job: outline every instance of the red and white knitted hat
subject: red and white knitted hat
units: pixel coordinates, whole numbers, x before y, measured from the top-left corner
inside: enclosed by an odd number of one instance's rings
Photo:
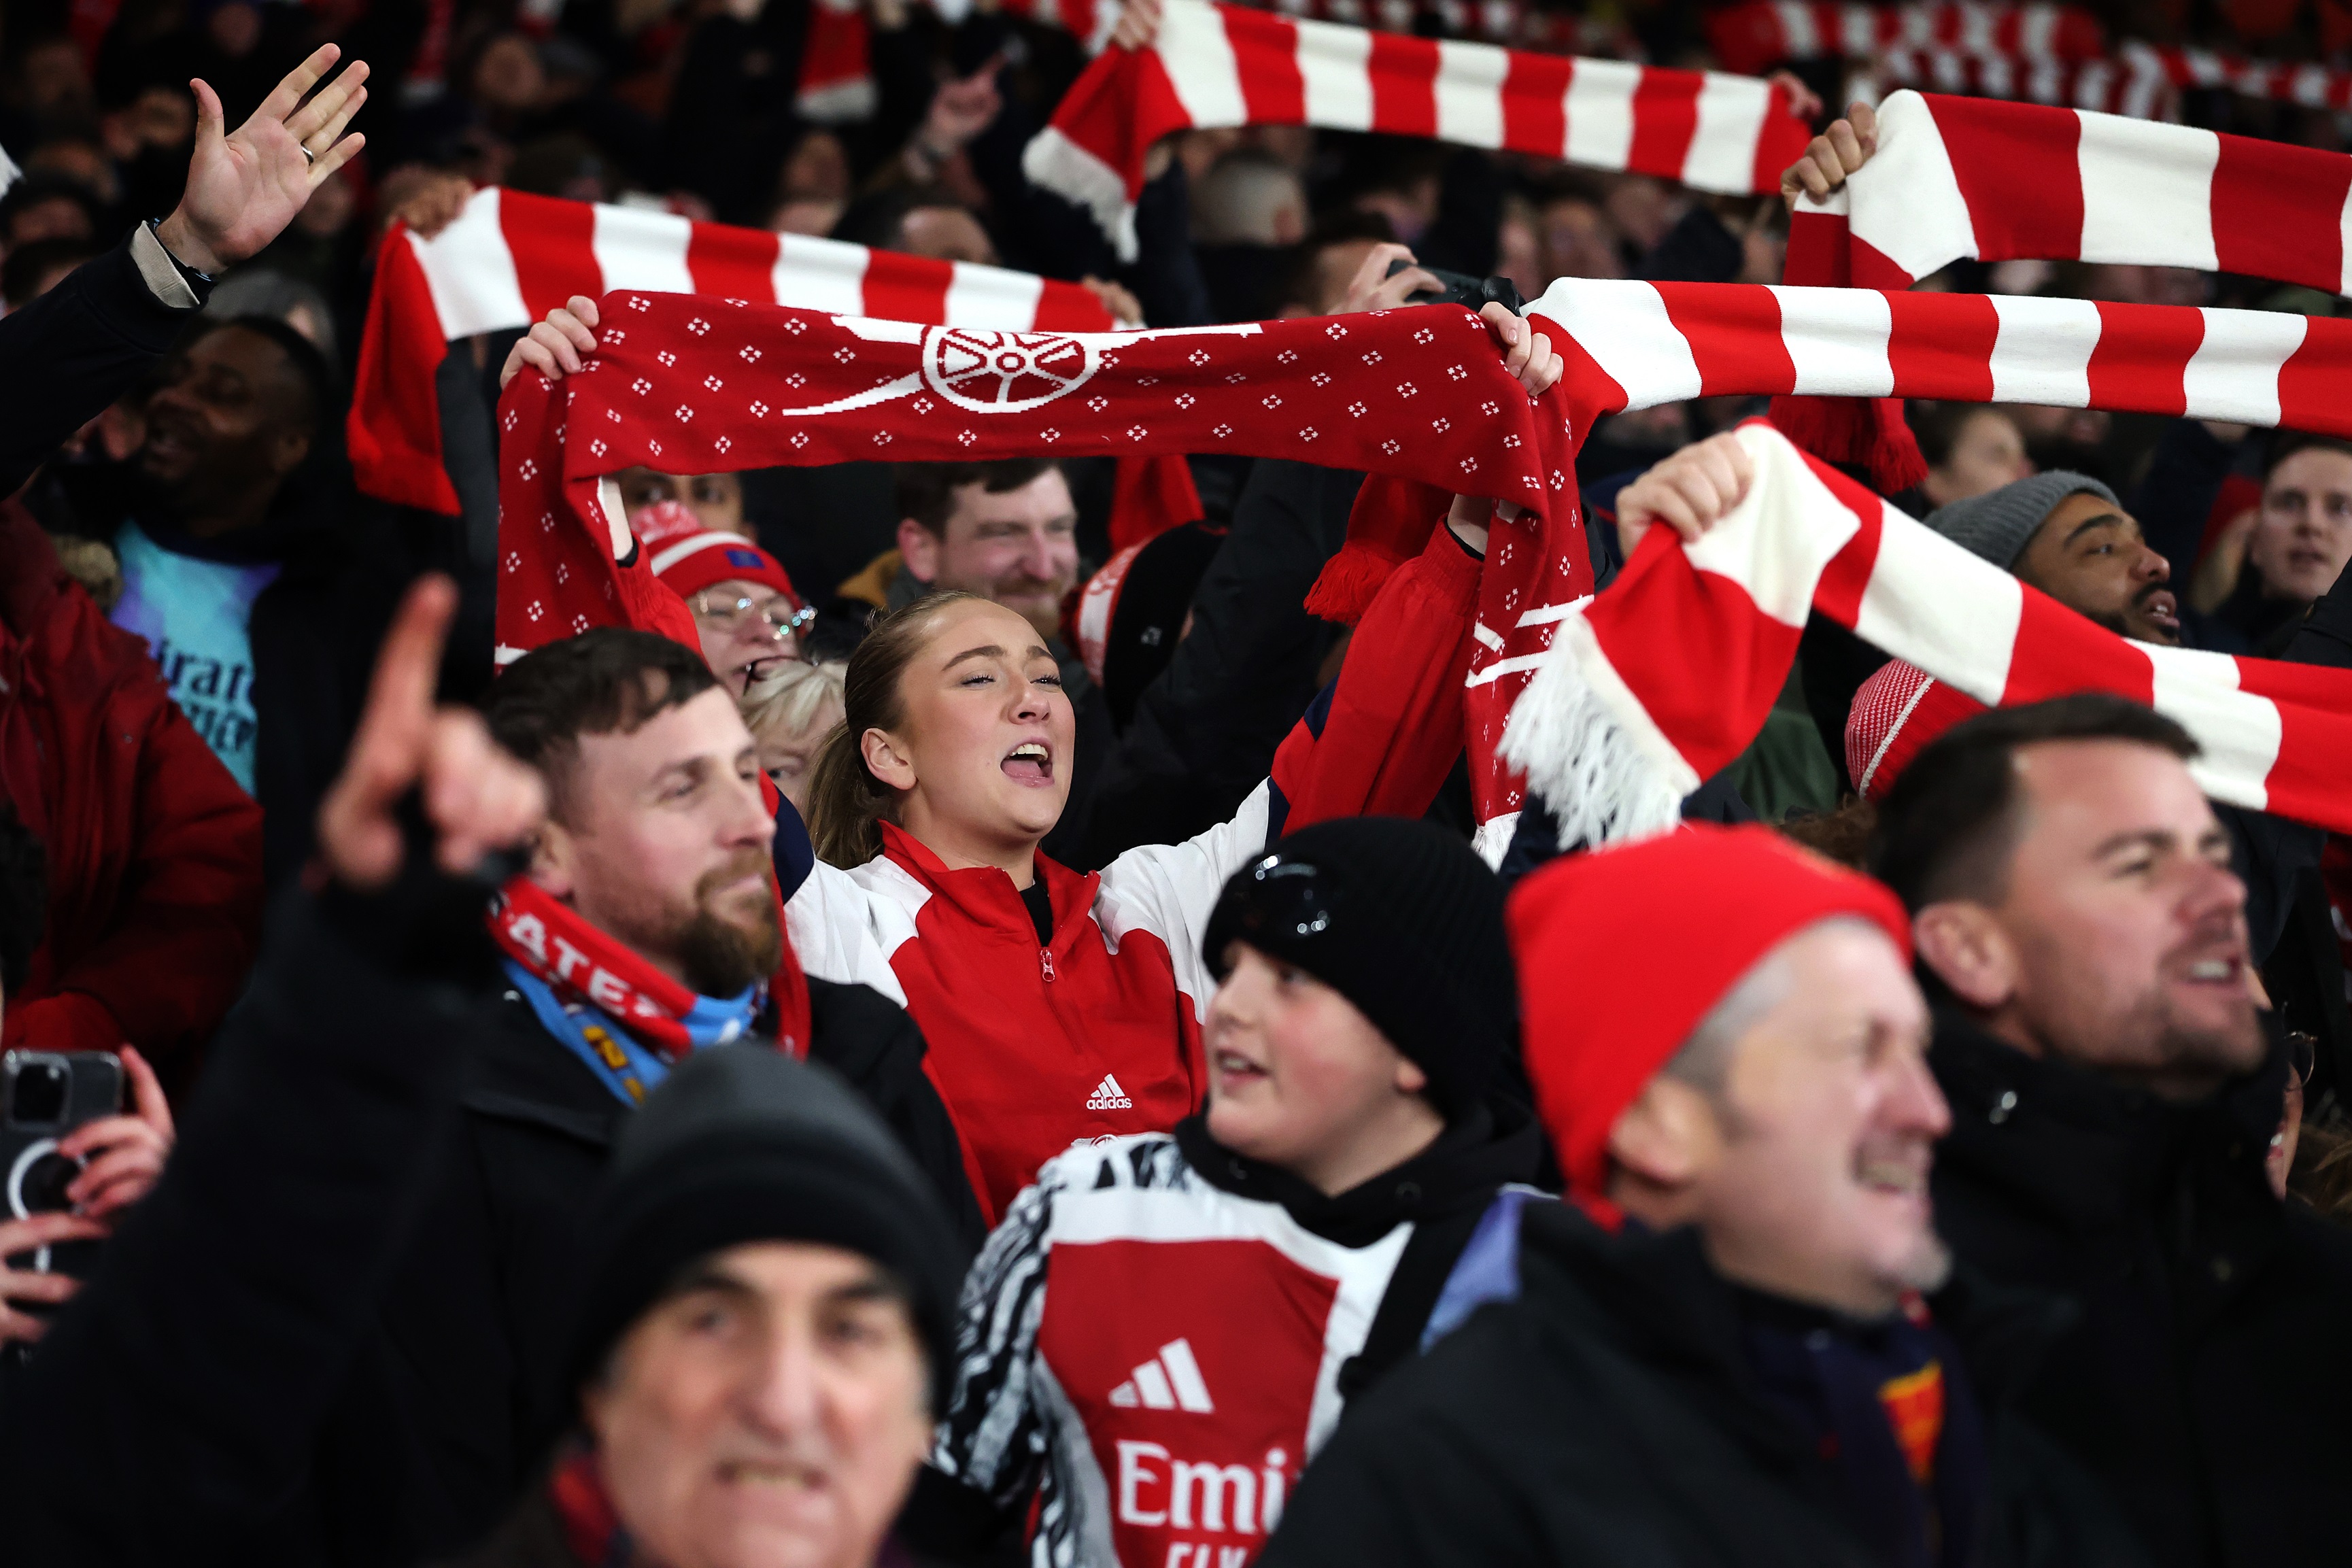
[[[1856,789],[1867,798],[1877,802],[1885,797],[1914,756],[1941,734],[1969,718],[1987,710],[1984,704],[1902,659],[1886,663],[1858,689],[1849,713],[1844,738],[1847,769]]]
[[[785,596],[796,611],[803,603],[782,567],[773,557],[740,534],[719,531],[707,531],[669,539],[665,542],[642,542],[651,553],[647,564],[658,580],[684,599],[720,582],[743,581],[768,586]]]
[[[1561,858],[1524,878],[1508,902],[1506,923],[1518,975],[1524,1057],[1541,1120],[1552,1140],[1571,1195],[1607,1220],[1608,1141],[1617,1119],[1728,991],[1775,945],[1818,921],[1839,915],[1859,916],[1882,928],[1908,961],[1911,926],[1900,901],[1886,886],[1820,858],[1766,827],[1688,824],[1660,837]]]

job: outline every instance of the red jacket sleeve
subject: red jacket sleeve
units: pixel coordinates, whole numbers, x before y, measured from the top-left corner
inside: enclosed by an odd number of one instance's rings
[[[1391,573],[1358,625],[1336,683],[1285,740],[1273,763],[1272,780],[1287,806],[1285,833],[1327,818],[1356,815],[1421,816],[1427,810],[1464,747],[1464,684],[1471,658],[1481,563],[1441,521],[1420,555]]]
[[[107,1049],[128,1041],[165,1068],[203,1044],[239,994],[257,951],[262,902],[261,813],[174,705],[159,699],[140,735],[134,846],[124,871],[118,916],[105,934],[56,974],[49,999],[6,1008],[5,1045]]]

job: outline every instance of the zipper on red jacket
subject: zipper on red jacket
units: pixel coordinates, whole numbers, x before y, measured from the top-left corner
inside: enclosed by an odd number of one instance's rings
[[[1041,947],[1040,952],[1042,974],[1045,982],[1051,984],[1055,979],[1055,972],[1050,949]]]

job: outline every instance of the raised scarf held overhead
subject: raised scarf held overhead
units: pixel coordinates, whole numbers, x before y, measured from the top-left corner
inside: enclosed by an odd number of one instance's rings
[[[1886,5],[1813,0],[1746,0],[1711,11],[1704,21],[1709,41],[1727,69],[1752,73],[1793,61],[1843,57],[1868,61],[1871,73],[1886,81],[2149,117],[2170,111],[2176,89],[2221,88],[2248,96],[2320,108],[2352,107],[2352,73],[2311,62],[2266,61],[2200,48],[2125,40],[2111,45],[2095,13],[2077,5],[1950,0]],[[2336,50],[2322,20],[2322,53]]]
[[[1592,582],[1573,488],[1573,441],[1558,390],[1538,404],[1504,370],[1485,324],[1460,307],[1416,307],[1346,317],[1124,334],[976,333],[653,295],[614,295],[604,303],[614,323],[589,371],[553,387],[532,372],[516,377],[502,402],[501,558],[496,627],[500,662],[598,625],[635,625],[697,647],[692,619],[634,554],[610,474],[638,462],[697,472],[879,457],[914,461],[1139,452],[1208,452],[1290,458],[1388,477],[1362,487],[1350,529],[1396,542],[1350,598],[1367,618],[1317,750],[1315,814],[1358,810],[1418,816],[1449,765],[1466,707],[1478,707],[1481,819],[1508,809],[1508,782],[1491,773],[1500,685],[1464,690],[1465,638],[1443,550],[1420,574],[1390,570],[1422,554],[1454,492],[1510,500],[1532,509],[1518,525],[1541,542],[1506,537],[1499,552],[1517,573],[1541,552],[1560,563],[1544,584],[1570,602],[1590,595]],[[1517,594],[1518,580],[1486,571],[1462,597]],[[1399,746],[1436,765],[1434,780],[1391,759]],[[1480,614],[1498,625],[1526,606],[1499,600]]]
[[[1078,286],[999,268],[879,251],[835,241],[692,221],[668,213],[575,202],[493,188],[478,191],[458,217],[429,241],[396,224],[384,238],[360,353],[346,437],[356,480],[364,494],[451,515],[459,504],[444,466],[436,375],[452,340],[528,326],[575,294],[596,298],[616,288],[713,295],[924,322],[992,329],[1102,331],[1115,324],[1097,298]]]
[[[1790,284],[1904,289],[1954,260],[2075,259],[2227,271],[2334,292],[2352,292],[2352,250],[2345,241],[2352,214],[2352,156],[2101,113],[1898,91],[1880,105],[1878,153],[1825,203],[1801,199],[1792,219],[1786,275]],[[1924,478],[1925,468],[1897,405],[1786,401],[1774,405],[1773,422],[1815,456],[1867,466],[1877,488],[1891,494]]]
[[[1695,545],[1685,547],[1666,528],[1653,529],[1611,589],[1561,626],[1554,649],[1511,716],[1503,749],[1562,818],[1564,834],[1598,842],[1671,826],[1680,797],[1746,748],[1781,687],[1808,614],[1817,609],[1867,640],[1988,704],[2018,704],[2084,690],[2109,691],[2147,704],[2180,722],[2204,747],[2191,772],[2213,798],[2343,831],[2352,827],[2352,673],[2143,644],[2117,637],[1930,531],[1758,423],[1738,431],[1757,472],[1747,499]]]
[[[1150,147],[1172,131],[1257,124],[1391,132],[1559,158],[1580,166],[1653,174],[1710,192],[1769,193],[1810,137],[1781,89],[1764,80],[1405,37],[1192,0],[1168,0],[1160,33],[1148,49],[1108,49],[1079,78],[1023,157],[1027,176],[1092,211],[1127,260],[1135,258],[1134,210]]]
[[[1134,450],[1291,457],[1532,506],[1527,516],[1496,520],[1480,581],[1465,710],[1479,820],[1496,824],[1517,807],[1517,780],[1496,752],[1506,721],[1559,629],[1591,602],[1591,578],[1571,483],[1573,447],[1601,414],[1702,395],[1784,394],[1997,399],[2248,421],[2352,434],[2352,323],[2288,315],[1933,294],[1563,279],[1533,307],[1569,360],[1563,385],[1534,404],[1504,372],[1480,322],[1454,307],[1416,307],[1363,316],[1122,335],[978,334],[667,296],[616,294],[605,302],[616,325],[588,372],[555,386],[526,373],[502,400],[501,658],[595,625],[635,624],[694,642],[681,603],[636,565],[610,474],[637,463],[699,471],[884,456],[919,460]],[[1786,659],[1703,667],[1721,766],[1755,734],[1786,672]],[[1404,500],[1389,559],[1408,559],[1438,515],[1407,486],[1366,486]],[[1598,772],[1584,795],[1650,807],[1659,795],[1616,785],[1618,752],[1567,748]],[[1888,645],[1931,673],[1974,691],[1967,665]],[[1619,833],[1642,812],[1601,810],[1602,827]],[[1694,646],[1707,646],[1705,601],[1692,609]],[[1933,625],[1933,599],[1902,610]],[[2283,688],[2305,678],[2295,671],[2259,679]]]
[[[2074,300],[1826,289],[1559,279],[1528,311],[1550,329],[1568,363],[1559,395],[1567,425],[1580,438],[1604,415],[1702,396],[1775,395],[1951,398],[2162,413],[2352,434],[2352,322],[2258,312],[2101,304]],[[1466,710],[1480,821],[1505,818],[1518,806],[1517,784],[1493,753],[1531,672],[1546,664],[1557,628],[1582,610],[1590,572],[1557,528],[1528,519],[1496,523],[1489,544]],[[1706,689],[1734,746],[1672,796],[1549,775],[1547,790],[1607,802],[1590,826],[1595,838],[1655,826],[1686,790],[1736,755],[1760,728],[1788,667],[1784,658],[1775,668],[1717,661],[1704,667]],[[1605,752],[1570,743],[1560,755],[1600,766]]]
[[[1111,334],[974,331],[634,291],[606,297],[601,347],[585,372],[552,387],[532,372],[518,376],[502,400],[501,553],[497,629],[500,660],[597,625],[633,624],[697,643],[682,605],[646,574],[621,567],[633,547],[611,475],[634,465],[695,473],[779,465],[1208,452],[1275,457],[1402,476],[1445,490],[1516,500],[1574,530],[1571,437],[1549,401],[1538,405],[1504,370],[1485,324],[1459,307],[1417,307],[1332,319]]]
[[[1709,10],[1702,19],[1709,46],[1727,69],[1753,75],[1792,61],[1828,58],[1868,58],[1894,47],[1938,48],[1973,56],[1996,55],[2036,60],[2075,62],[2097,58],[2108,48],[2105,29],[2095,13],[2079,5],[1993,0],[1920,0],[1900,5],[1867,5],[1850,0],[1742,0]]]

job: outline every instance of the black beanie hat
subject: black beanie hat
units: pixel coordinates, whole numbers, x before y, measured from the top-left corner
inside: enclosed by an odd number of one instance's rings
[[[1227,945],[1237,941],[1306,971],[1347,997],[1429,1079],[1428,1097],[1451,1121],[1482,1102],[1496,1065],[1517,1035],[1517,990],[1505,927],[1503,888],[1483,860],[1457,835],[1424,822],[1389,816],[1328,819],[1290,835],[1228,881],[1206,928],[1202,956],[1222,980]]]
[[[873,1258],[905,1283],[930,1369],[933,1405],[945,1398],[963,1262],[948,1217],[928,1184],[873,1110],[828,1069],[793,1059],[762,1041],[698,1049],[685,1059],[627,1121],[584,1228],[578,1309],[560,1409],[595,1374],[613,1346],[689,1264],[713,1253],[752,1241],[803,1241],[834,1246]]]
[[[1199,586],[1224,538],[1224,531],[1195,521],[1168,530],[1147,543],[1129,566],[1118,587],[1105,640],[1100,683],[1115,729],[1123,733],[1145,689],[1171,663]]]

